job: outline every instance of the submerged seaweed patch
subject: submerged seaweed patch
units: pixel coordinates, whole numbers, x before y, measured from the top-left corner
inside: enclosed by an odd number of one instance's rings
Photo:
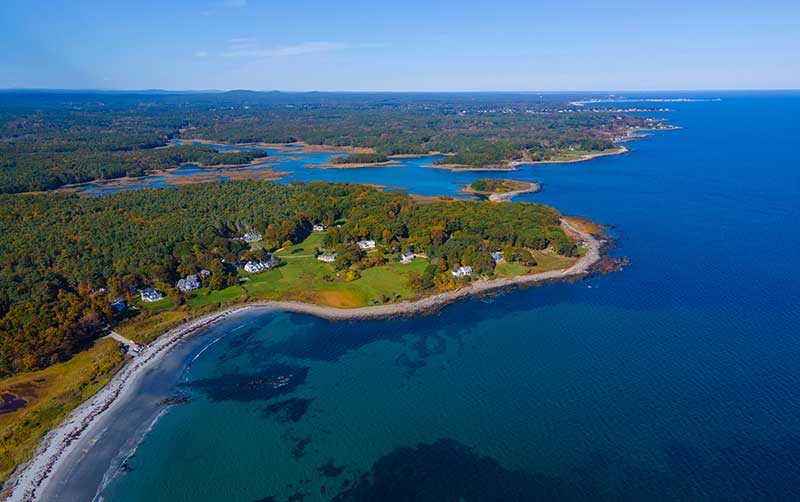
[[[300,458],[304,456],[307,447],[311,442],[311,437],[305,437],[303,438],[296,438],[296,443],[294,447],[291,452],[294,458]]]
[[[279,423],[298,422],[306,413],[313,399],[309,398],[291,398],[268,405],[264,410],[264,415],[268,417],[274,417]]]
[[[190,388],[199,390],[205,393],[211,401],[244,401],[267,400],[280,395],[293,392],[297,387],[305,382],[309,371],[309,367],[277,366],[265,371],[252,374],[236,374],[215,378],[203,379],[183,384]]]
[[[325,464],[317,468],[317,471],[324,476],[329,478],[338,477],[345,470],[345,466],[339,466],[335,465],[332,459]]]
[[[433,443],[396,449],[378,460],[369,472],[362,475],[355,485],[342,491],[333,498],[334,502],[380,501],[434,501],[441,502],[469,500],[494,501],[576,501],[580,500],[649,501],[686,500],[691,498],[691,491],[684,479],[657,472],[653,472],[605,461],[591,463],[585,468],[577,470],[570,479],[536,473],[505,469],[495,458],[479,455],[471,448],[451,439],[440,439]]]

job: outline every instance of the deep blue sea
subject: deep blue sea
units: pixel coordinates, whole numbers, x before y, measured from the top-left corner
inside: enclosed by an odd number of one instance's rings
[[[190,401],[163,412],[125,465],[102,493],[104,501],[163,501],[472,500],[662,500],[779,501],[800,500],[800,162],[795,151],[800,133],[800,93],[661,94],[657,97],[722,98],[718,101],[657,103],[674,111],[656,114],[683,128],[629,143],[631,153],[582,163],[529,166],[500,176],[543,182],[543,191],[520,199],[551,204],[563,212],[610,224],[619,239],[615,254],[632,260],[623,271],[581,282],[532,288],[454,304],[431,316],[401,320],[341,323],[270,311],[241,314],[212,328],[181,354],[187,367],[167,393],[188,395]],[[393,169],[299,170],[293,177],[376,182],[425,194],[452,193],[476,175],[421,168],[426,159],[415,159]]]

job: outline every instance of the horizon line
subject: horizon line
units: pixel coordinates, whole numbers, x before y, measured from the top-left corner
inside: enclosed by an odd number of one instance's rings
[[[577,90],[573,89],[553,90],[312,90],[251,89],[247,88],[215,89],[173,89],[151,88],[134,89],[114,88],[84,88],[76,87],[72,88],[44,87],[9,87],[0,89],[0,93],[28,92],[37,93],[117,93],[140,94],[145,93],[156,94],[160,93],[187,94],[220,94],[237,92],[299,94],[322,94],[326,93],[355,94],[548,94],[587,93],[615,93],[674,92],[799,92],[800,88],[705,88],[645,89],[597,89]]]

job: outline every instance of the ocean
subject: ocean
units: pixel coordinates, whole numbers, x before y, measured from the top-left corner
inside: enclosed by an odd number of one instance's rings
[[[610,226],[618,244],[612,254],[631,259],[622,271],[574,283],[529,288],[453,304],[432,315],[412,319],[360,322],[329,322],[306,316],[264,310],[235,315],[173,353],[170,375],[147,375],[152,416],[130,428],[132,439],[108,469],[102,500],[125,501],[510,500],[800,500],[800,179],[800,164],[791,145],[797,145],[800,92],[716,92],[712,93],[663,93],[656,97],[688,97],[698,101],[657,103],[674,111],[645,114],[664,117],[682,128],[628,143],[631,153],[579,163],[523,166],[520,171],[489,175],[542,182],[543,190],[517,199],[551,204],[566,214],[585,216]],[[484,175],[422,168],[425,159],[414,159],[392,169],[306,170],[294,176],[380,183],[426,194],[455,193],[459,184]],[[157,414],[153,403],[166,396],[187,396],[189,400]]]

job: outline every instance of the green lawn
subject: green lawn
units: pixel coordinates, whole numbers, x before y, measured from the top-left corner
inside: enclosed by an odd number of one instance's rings
[[[518,263],[502,262],[496,266],[495,271],[496,276],[501,277],[508,277],[520,275],[527,273],[527,267]]]
[[[409,272],[421,274],[428,264],[428,260],[416,259],[407,266],[394,261],[382,266],[363,270],[359,279],[347,282],[344,278],[344,272],[337,272],[331,264],[319,262],[314,255],[323,237],[323,233],[313,233],[304,242],[282,249],[276,253],[283,261],[276,269],[256,274],[240,272],[240,277],[247,278],[241,287],[252,297],[258,299],[287,299],[310,302],[343,308],[349,308],[412,299],[418,294],[408,286]],[[496,270],[497,277],[506,277],[569,268],[576,259],[538,251],[532,251],[538,266],[528,268],[516,263],[501,263]],[[230,293],[235,300],[235,291]]]
[[[391,301],[413,298],[416,293],[408,287],[409,272],[421,273],[427,265],[427,260],[417,259],[408,265],[392,262],[384,266],[370,268],[362,271],[359,279],[352,281],[344,281],[344,272],[336,272],[333,265],[318,261],[314,255],[323,237],[323,233],[313,233],[302,243],[285,248],[275,254],[284,261],[277,269],[255,274],[240,272],[240,276],[249,278],[242,286],[252,297],[262,299],[290,299],[313,302],[333,306],[347,308],[385,303]]]
[[[211,291],[209,288],[201,288],[194,291],[194,297],[187,300],[187,304],[191,307],[200,307],[212,304],[222,304],[232,302],[242,297],[245,293],[241,286],[235,285],[222,290]]]
[[[576,258],[568,257],[556,254],[539,251],[531,251],[538,265],[531,269],[532,273],[542,272],[544,271],[566,269],[573,265],[577,260]]]
[[[503,262],[497,265],[495,269],[495,275],[498,277],[508,277],[526,274],[532,274],[554,270],[559,270],[568,268],[575,263],[576,258],[572,258],[540,251],[530,251],[536,260],[537,265],[533,267],[527,267],[518,263]]]
[[[274,254],[280,258],[293,259],[297,256],[314,255],[318,247],[320,247],[325,232],[314,232],[301,243],[281,249]]]
[[[144,310],[152,312],[162,312],[174,308],[174,302],[169,297],[165,297],[155,302],[147,302],[141,301],[137,302],[137,306]]]

